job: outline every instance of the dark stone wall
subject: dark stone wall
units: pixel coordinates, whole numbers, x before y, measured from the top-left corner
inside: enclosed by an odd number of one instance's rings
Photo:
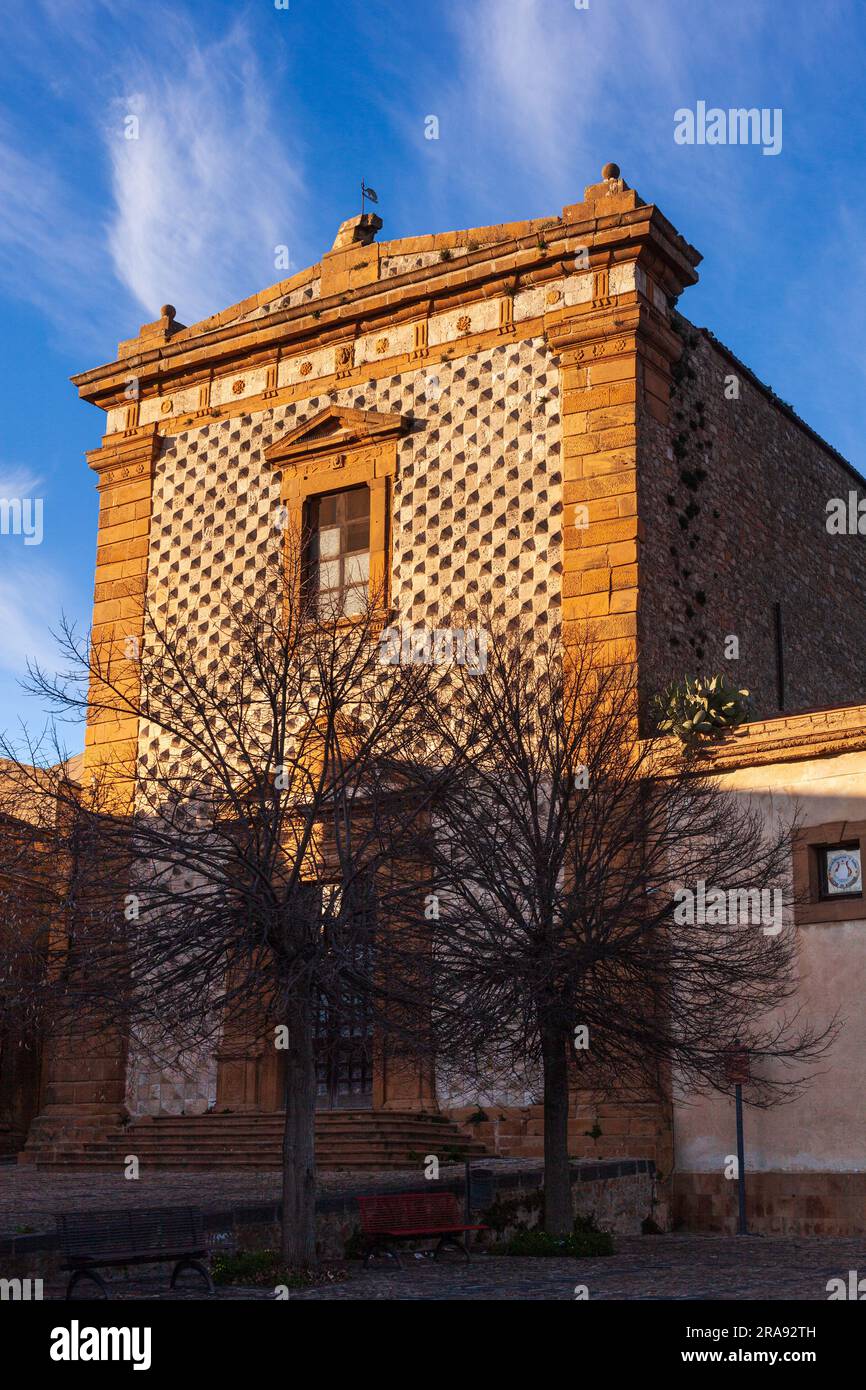
[[[644,712],[654,692],[685,674],[720,672],[752,692],[755,716],[767,718],[779,713],[774,604],[781,604],[784,663],[784,710],[795,711],[862,700],[866,691],[866,536],[828,533],[826,503],[853,490],[866,497],[866,483],[773,397],[712,336],[677,317],[684,352],[675,367],[668,427],[643,409],[639,420],[638,509],[642,524],[639,641]],[[739,659],[725,658],[725,639],[730,633],[739,639]],[[739,398],[728,398],[732,390],[730,377],[737,377]]]

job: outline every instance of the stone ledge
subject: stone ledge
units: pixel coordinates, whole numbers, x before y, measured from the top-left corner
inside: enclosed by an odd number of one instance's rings
[[[780,716],[743,725],[718,746],[707,750],[706,766],[708,771],[725,770],[767,763],[806,760],[812,758],[834,756],[866,748],[866,704],[840,705]]]

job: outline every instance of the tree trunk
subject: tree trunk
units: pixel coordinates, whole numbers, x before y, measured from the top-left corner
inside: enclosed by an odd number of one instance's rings
[[[568,1121],[569,1095],[566,1038],[563,1033],[551,1025],[542,1025],[542,1050],[544,1081],[544,1164],[545,1228],[548,1233],[558,1236],[569,1235],[573,1230],[574,1219],[571,1194],[568,1148]]]
[[[285,1114],[282,1147],[282,1260],[289,1267],[313,1267],[316,1262],[315,1204],[316,1196],[315,1151],[315,1122],[316,1078],[312,1004],[309,997],[296,997],[289,1003],[288,1046],[286,1057]]]

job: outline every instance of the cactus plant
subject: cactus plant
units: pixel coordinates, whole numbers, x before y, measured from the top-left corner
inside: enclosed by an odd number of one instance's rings
[[[688,677],[669,686],[662,696],[656,696],[655,705],[658,733],[674,734],[685,745],[692,748],[719,740],[749,718],[749,691],[728,685],[722,676],[715,675],[711,677]]]

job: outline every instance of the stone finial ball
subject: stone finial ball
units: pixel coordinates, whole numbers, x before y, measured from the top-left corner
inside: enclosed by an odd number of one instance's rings
[[[166,304],[161,307],[160,313],[162,317],[172,320],[176,317],[176,310],[174,306],[170,304]]]
[[[606,163],[602,170],[602,178],[606,180],[617,179],[620,177],[620,169],[618,165],[614,163]]]

